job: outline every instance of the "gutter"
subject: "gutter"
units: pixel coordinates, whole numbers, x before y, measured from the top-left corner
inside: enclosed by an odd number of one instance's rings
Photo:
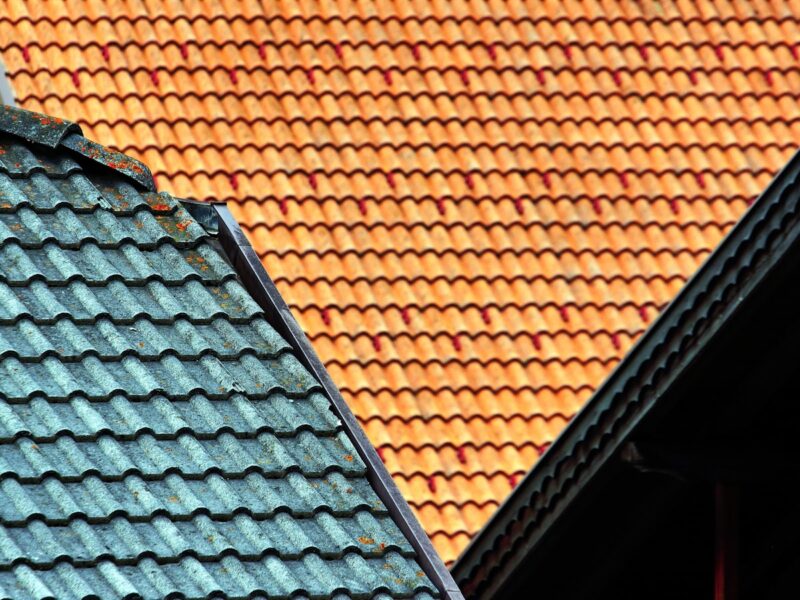
[[[464,597],[400,492],[374,447],[369,440],[286,304],[239,225],[224,203],[192,203],[186,207],[193,215],[196,211],[207,213],[206,206],[214,210],[220,243],[248,291],[265,312],[267,320],[290,344],[298,359],[321,384],[354,447],[367,467],[367,478],[391,516],[416,552],[419,565],[446,600],[464,600]],[[201,222],[211,222],[210,215],[205,214]]]

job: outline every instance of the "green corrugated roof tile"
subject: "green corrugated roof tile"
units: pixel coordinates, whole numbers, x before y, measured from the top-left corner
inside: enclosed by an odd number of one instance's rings
[[[290,344],[277,333],[218,248],[215,235],[200,225],[183,205],[167,195],[154,193],[146,168],[81,138],[79,128],[55,119],[0,106],[0,598],[206,598],[214,595],[232,598],[308,596],[314,598],[432,597],[439,594],[418,563],[415,550],[366,478],[369,473],[318,382],[297,359]]]

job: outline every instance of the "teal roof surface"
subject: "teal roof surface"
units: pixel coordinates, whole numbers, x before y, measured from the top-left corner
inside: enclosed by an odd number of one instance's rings
[[[430,598],[439,595],[416,561],[414,550],[368,482],[366,468],[319,385],[268,321],[229,263],[216,238],[192,217],[183,203],[154,190],[144,166],[84,141],[71,124],[43,122],[44,117],[0,107],[0,597],[17,599],[160,598]]]

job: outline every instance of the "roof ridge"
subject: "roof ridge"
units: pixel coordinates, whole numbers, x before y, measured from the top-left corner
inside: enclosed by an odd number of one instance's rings
[[[43,145],[55,149],[69,133],[76,133],[82,135],[82,128],[75,123],[56,117],[49,116],[6,105],[0,105],[0,131],[21,138],[26,141]]]
[[[81,127],[77,124],[59,117],[54,117],[6,105],[0,105],[0,132],[19,138],[26,142],[44,146],[52,150],[61,147],[67,148],[80,158],[113,170],[119,173],[148,191],[157,191],[150,169],[139,161],[125,154],[107,148],[84,137]]]

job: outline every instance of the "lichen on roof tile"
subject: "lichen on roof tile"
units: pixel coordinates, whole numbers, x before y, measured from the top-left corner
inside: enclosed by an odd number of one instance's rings
[[[125,166],[75,152],[76,143],[49,148],[27,130],[23,133],[0,123],[0,597],[19,599],[66,598],[290,598],[299,595],[321,598],[434,598],[440,594],[418,565],[416,551],[368,481],[368,471],[318,381],[302,366],[290,344],[277,333],[220,250],[216,239],[172,196],[152,193],[132,180]]]
[[[30,142],[54,148],[60,144],[64,137],[73,132],[81,134],[81,128],[76,124],[64,119],[9,106],[4,104],[0,104],[0,132],[12,134]]]

